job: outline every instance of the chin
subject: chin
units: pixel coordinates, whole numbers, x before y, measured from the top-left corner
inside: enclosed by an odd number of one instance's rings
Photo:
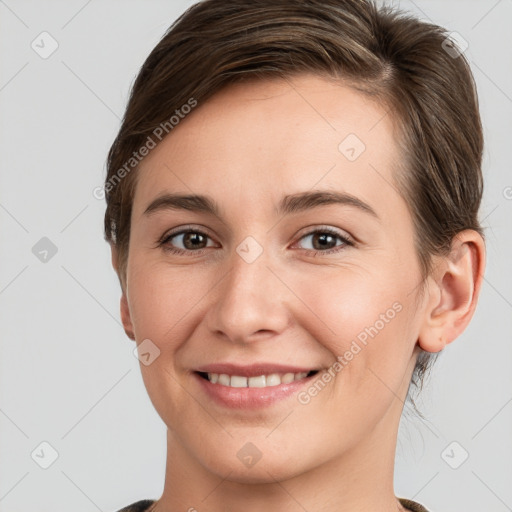
[[[264,461],[262,459],[252,467],[246,467],[238,461],[234,462],[231,460],[216,464],[209,469],[220,477],[240,484],[271,484],[277,481],[284,481],[294,477],[302,472],[295,466],[294,468],[288,467],[283,467],[283,461]]]
[[[223,447],[223,449],[210,451],[209,458],[205,460],[204,453],[199,455],[198,459],[203,467],[220,478],[243,484],[269,484],[289,479],[307,471],[307,462],[302,451],[289,448],[301,456],[296,459],[289,453],[283,450],[265,448],[260,451],[248,440],[240,448],[236,448],[232,445]]]

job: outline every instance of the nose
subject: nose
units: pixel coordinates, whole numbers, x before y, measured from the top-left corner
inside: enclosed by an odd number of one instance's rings
[[[212,292],[212,302],[207,314],[207,325],[213,336],[222,337],[238,344],[246,344],[259,340],[271,338],[283,332],[291,322],[291,312],[289,306],[293,295],[280,278],[279,271],[274,270],[270,264],[270,259],[265,251],[254,261],[246,260],[234,251],[226,266],[226,275],[215,288]]]

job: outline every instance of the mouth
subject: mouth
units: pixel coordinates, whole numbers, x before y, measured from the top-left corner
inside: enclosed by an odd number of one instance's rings
[[[198,368],[192,372],[201,393],[203,393],[215,403],[223,407],[238,409],[260,409],[289,399],[312,381],[321,369],[309,369],[305,367],[293,367],[285,365],[269,364],[265,363],[242,366],[227,363],[223,364],[212,364]]]
[[[289,384],[293,382],[302,380],[317,374],[319,370],[310,370],[312,371],[277,373],[271,373],[252,376],[232,375],[225,373],[204,372],[200,371],[196,372],[199,376],[213,384],[225,386],[233,388],[264,388],[278,386],[282,384]]]

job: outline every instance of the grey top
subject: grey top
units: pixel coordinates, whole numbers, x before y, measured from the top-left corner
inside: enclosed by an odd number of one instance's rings
[[[142,500],[125,507],[117,512],[146,512],[153,503],[155,503],[155,500]],[[429,512],[425,507],[418,503],[404,498],[398,498],[401,504],[405,507],[411,512]]]

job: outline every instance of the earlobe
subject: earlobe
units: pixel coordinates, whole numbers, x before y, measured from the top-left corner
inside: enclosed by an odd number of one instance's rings
[[[484,242],[480,234],[473,230],[466,230],[461,232],[453,239],[451,251],[448,256],[441,258],[434,277],[430,279],[430,286],[428,290],[429,298],[418,340],[420,347],[427,352],[438,352],[458,337],[468,325],[475,311],[482,283],[485,266],[485,247]]]
[[[135,341],[135,337],[128,302],[126,297],[126,293],[122,284],[121,279],[119,279],[121,286],[122,290],[122,294],[120,302],[120,311],[122,323],[126,334],[131,340]],[[112,265],[118,276],[120,278],[119,274],[118,255],[118,251],[114,244],[110,244],[111,250],[111,259]]]
[[[129,307],[126,297],[125,293],[123,292],[120,302],[120,307],[121,317],[123,325],[125,332],[129,338],[133,341],[135,341],[135,337]]]

